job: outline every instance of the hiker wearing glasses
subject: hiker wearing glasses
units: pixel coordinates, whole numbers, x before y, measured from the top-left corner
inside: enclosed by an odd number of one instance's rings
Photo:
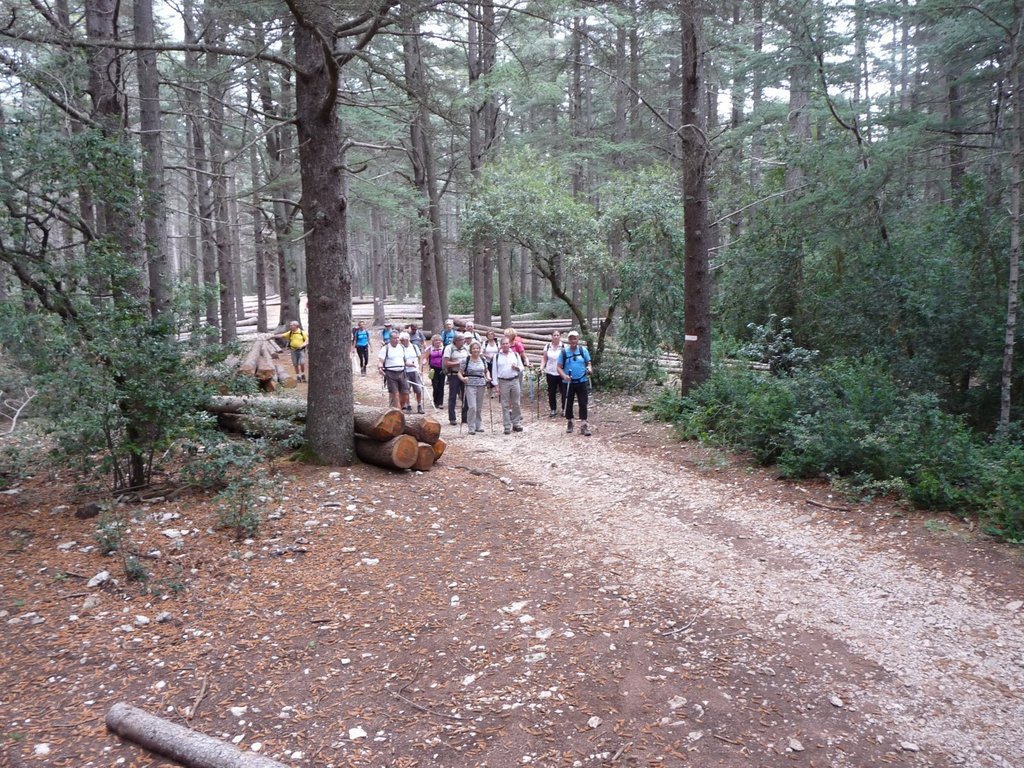
[[[591,357],[588,350],[579,345],[579,333],[571,330],[568,335],[568,346],[564,347],[559,356],[557,369],[566,389],[565,406],[565,413],[567,420],[567,433],[572,433],[574,428],[573,415],[574,399],[579,401],[580,435],[591,436],[587,420],[588,416],[587,406],[588,402],[589,377],[592,373]]]

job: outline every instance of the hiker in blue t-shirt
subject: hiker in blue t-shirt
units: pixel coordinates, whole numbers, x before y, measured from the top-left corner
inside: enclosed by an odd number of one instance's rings
[[[389,343],[392,332],[392,322],[385,322],[383,327],[382,334],[382,343],[386,345]]]
[[[440,334],[443,346],[446,347],[452,343],[456,337],[457,333],[454,328],[454,320],[448,319],[445,323],[445,328]]]
[[[361,319],[352,333],[352,340],[353,348],[358,357],[360,367],[361,375],[366,376],[369,355],[370,337],[369,333],[365,328],[365,323]]]
[[[567,420],[567,433],[573,433],[573,400],[579,400],[580,435],[591,436],[588,424],[588,403],[589,385],[588,378],[592,373],[591,357],[587,349],[579,345],[579,333],[571,330],[568,335],[568,346],[564,347],[559,355],[557,369],[566,389],[565,404],[565,413]]]

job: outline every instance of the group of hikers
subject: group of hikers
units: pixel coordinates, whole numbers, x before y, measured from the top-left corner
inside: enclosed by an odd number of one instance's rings
[[[377,355],[378,369],[385,379],[392,406],[412,413],[411,399],[415,398],[417,413],[423,414],[424,374],[430,379],[434,408],[443,408],[447,389],[448,422],[453,425],[466,424],[470,434],[484,433],[483,412],[488,396],[499,400],[504,434],[523,431],[522,394],[524,374],[531,364],[522,341],[514,329],[508,328],[501,335],[490,329],[483,337],[476,332],[474,321],[467,321],[462,331],[455,330],[454,320],[448,319],[442,332],[427,337],[414,322],[401,329],[386,321],[381,334],[382,345]],[[547,381],[549,417],[553,418],[562,413],[567,420],[567,432],[574,432],[574,406],[578,405],[580,435],[591,436],[588,420],[588,398],[592,365],[589,352],[580,343],[579,332],[569,331],[566,344],[556,330],[543,350],[540,363]],[[366,376],[372,339],[362,320],[352,333],[352,347],[358,358],[361,375]]]

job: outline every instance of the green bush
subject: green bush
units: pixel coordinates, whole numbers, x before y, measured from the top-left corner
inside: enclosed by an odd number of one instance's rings
[[[717,366],[710,379],[685,398],[669,390],[660,391],[648,404],[653,417],[674,422],[682,435],[749,452],[760,463],[776,462],[783,477],[828,477],[846,492],[868,498],[881,493],[899,495],[919,507],[947,509],[959,514],[977,514],[990,532],[1012,541],[1024,541],[1024,443],[1015,438],[986,444],[961,418],[941,411],[937,396],[907,392],[876,359],[838,360],[815,370],[800,370],[792,377],[780,378],[736,367]]]
[[[687,437],[698,438],[721,445],[749,452],[759,463],[768,464],[776,460],[785,447],[786,427],[795,416],[795,396],[790,382],[740,367],[718,366],[707,382],[681,401],[681,433]]]
[[[474,301],[472,287],[462,284],[448,290],[448,308],[450,313],[455,314],[472,314],[474,311]]]

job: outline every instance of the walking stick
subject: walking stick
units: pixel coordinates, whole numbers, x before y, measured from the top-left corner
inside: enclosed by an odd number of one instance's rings
[[[490,427],[490,431],[493,435],[494,430],[493,409],[493,397],[487,397],[489,409]],[[485,395],[488,394],[485,386]]]

